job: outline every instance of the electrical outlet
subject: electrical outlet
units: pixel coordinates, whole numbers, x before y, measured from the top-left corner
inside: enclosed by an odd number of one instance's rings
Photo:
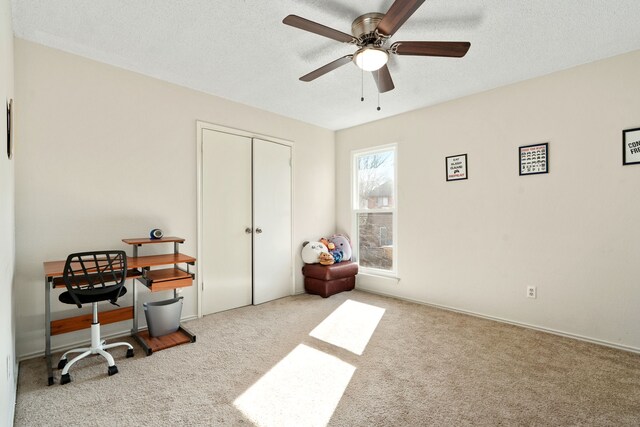
[[[527,297],[530,298],[536,299],[537,295],[536,287],[534,286],[527,286]]]

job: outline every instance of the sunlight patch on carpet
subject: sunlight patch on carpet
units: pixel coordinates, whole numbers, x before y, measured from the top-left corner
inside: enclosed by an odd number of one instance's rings
[[[313,337],[342,348],[352,352],[358,355],[362,355],[371,337],[383,315],[384,315],[385,309],[371,305],[358,302],[351,300],[347,300],[315,328],[309,335]]]
[[[234,406],[238,409],[250,420],[258,426],[326,426],[330,419],[355,371],[355,367],[335,357],[302,344],[300,344],[246,391],[234,401]]]

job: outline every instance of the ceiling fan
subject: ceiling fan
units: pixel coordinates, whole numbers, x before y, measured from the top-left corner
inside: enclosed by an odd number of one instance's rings
[[[398,41],[386,47],[386,43],[414,12],[423,4],[425,0],[396,0],[385,14],[379,13],[367,13],[356,18],[352,24],[351,35],[295,15],[287,15],[282,23],[341,42],[355,45],[359,48],[354,54],[345,56],[329,63],[301,77],[302,81],[309,82],[352,61],[364,71],[371,71],[380,94],[391,90],[395,87],[388,68],[387,63],[390,54],[403,55],[449,57],[463,57],[470,48],[470,42],[416,41]]]

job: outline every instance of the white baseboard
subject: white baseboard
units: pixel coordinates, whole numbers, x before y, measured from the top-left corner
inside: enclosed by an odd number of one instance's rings
[[[406,301],[468,315],[530,329],[565,337],[587,342],[612,348],[640,354],[640,348],[618,344],[607,341],[571,333],[563,331],[539,326],[498,317],[444,305],[431,303],[424,301],[408,298],[400,297],[395,295],[368,289],[365,287],[360,287],[356,286],[357,290],[374,294]]]
[[[78,340],[71,343],[67,343],[56,346],[52,346],[52,353],[63,351],[75,348],[82,345],[87,344],[88,340],[84,339],[82,340]],[[127,329],[110,333],[101,336],[102,339],[110,339],[131,336],[131,329]],[[19,362],[37,357],[43,357],[45,354],[44,350],[34,352],[21,355],[17,358]],[[191,316],[188,316],[181,319],[181,323],[196,319],[198,318],[195,314]],[[147,329],[147,327],[139,327],[138,330],[143,331]]]

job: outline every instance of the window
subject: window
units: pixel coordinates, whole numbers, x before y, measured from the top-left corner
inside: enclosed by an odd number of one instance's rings
[[[395,237],[397,211],[396,198],[396,146],[392,145],[353,153],[353,189],[352,193],[354,250],[354,255],[362,269],[378,271],[386,273],[395,273],[397,261]]]

